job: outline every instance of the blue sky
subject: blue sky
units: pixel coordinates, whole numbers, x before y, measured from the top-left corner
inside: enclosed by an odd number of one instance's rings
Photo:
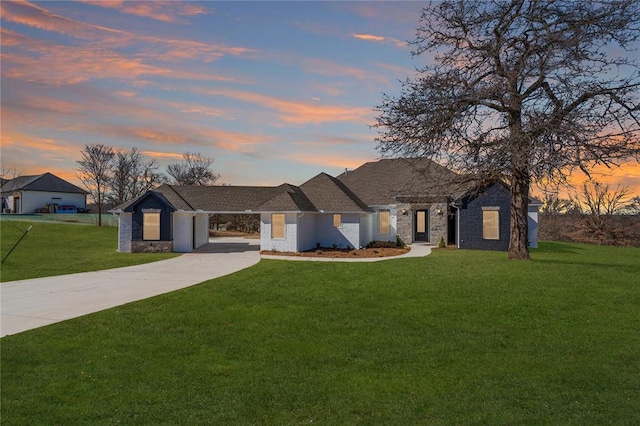
[[[74,173],[81,150],[86,143],[100,143],[123,149],[135,147],[158,162],[163,170],[169,163],[178,161],[184,152],[199,152],[215,159],[214,169],[221,174],[220,184],[255,185],[300,184],[322,171],[334,175],[380,157],[375,144],[376,129],[371,129],[383,93],[398,94],[400,83],[428,58],[412,58],[407,41],[413,39],[424,2],[137,2],[99,1],[2,2],[2,64],[2,167],[28,174],[50,172],[77,183]],[[628,167],[608,178],[640,187],[640,167]]]
[[[51,171],[71,180],[84,143],[101,143],[124,149],[136,147],[158,161],[163,168],[186,152],[198,152],[216,159],[214,167],[221,175],[221,182],[238,185],[301,183],[322,170],[334,175],[379,157],[371,127],[383,92],[396,93],[401,80],[411,74],[420,61],[412,59],[406,41],[412,39],[423,3],[409,2],[103,2],[2,2],[2,161],[4,168],[16,168],[27,174]]]

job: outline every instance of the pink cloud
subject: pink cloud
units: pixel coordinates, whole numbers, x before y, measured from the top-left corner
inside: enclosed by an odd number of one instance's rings
[[[228,89],[223,89],[219,90],[209,90],[207,93],[214,96],[222,96],[262,106],[270,110],[277,112],[281,120],[287,123],[299,124],[348,121],[363,122],[372,118],[373,113],[370,108],[342,106],[334,106],[320,105],[316,102],[307,103],[291,101],[252,92]]]
[[[39,138],[21,133],[17,133],[9,131],[5,128],[2,133],[2,138],[3,150],[10,148],[15,150],[17,149],[26,152],[41,152],[45,155],[52,158],[58,157],[67,159],[66,158],[69,154],[77,152],[75,149],[57,140],[49,138]]]
[[[190,23],[181,16],[194,16],[209,13],[205,7],[187,3],[186,2],[170,1],[137,2],[133,1],[120,1],[86,0],[83,2],[106,8],[116,9],[124,13],[149,18],[163,22],[178,23]]]
[[[372,41],[384,41],[385,37],[373,35],[371,34],[364,34],[353,33],[351,36],[358,39]]]
[[[183,153],[165,152],[154,151],[150,151],[146,150],[148,151],[140,151],[142,154],[151,158],[158,159],[181,160],[183,157]]]
[[[349,156],[349,157],[337,154],[333,155],[329,154],[321,154],[315,153],[311,154],[297,153],[293,153],[286,156],[286,158],[299,163],[317,166],[321,166],[325,168],[354,169],[373,159],[364,157],[356,158]]]
[[[190,80],[213,81],[239,81],[233,77],[218,76],[212,73],[199,73],[188,69],[172,68],[150,64],[150,60],[157,56],[162,56],[166,60],[171,57],[171,52],[165,52],[169,56],[144,52],[132,55],[124,55],[104,44],[98,45],[66,46],[54,44],[46,41],[35,40],[23,35],[2,29],[2,46],[21,46],[21,50],[13,52],[5,50],[2,55],[3,66],[2,71],[3,76],[33,82],[55,85],[78,84],[86,81],[113,78],[128,80],[141,83],[140,78],[152,76]],[[186,60],[188,54],[176,54]],[[172,52],[179,52],[183,49],[176,47]]]
[[[69,35],[79,39],[92,39],[99,33],[113,35],[126,35],[126,32],[96,25],[79,22],[50,12],[47,9],[25,1],[16,1],[14,2],[0,2],[0,9],[3,18],[8,21],[48,31],[56,32]]]
[[[400,40],[396,38],[379,36],[371,34],[365,34],[351,33],[351,37],[362,40],[369,41],[389,43],[401,48],[407,47],[408,43],[406,41]]]
[[[130,47],[138,43],[146,44],[146,50],[138,52],[136,56],[138,60],[181,61],[187,59],[198,59],[208,62],[218,59],[226,55],[242,55],[255,52],[251,49],[237,46],[227,46],[223,44],[205,43],[197,41],[160,37],[145,36],[126,31],[81,22],[54,14],[42,7],[26,2],[2,2],[0,5],[3,19],[12,22],[31,27],[68,35],[81,40],[85,40],[105,46],[112,50],[125,46]],[[179,2],[160,3],[183,11],[185,14],[196,14],[197,6]],[[104,7],[130,7],[121,2],[107,2]],[[135,3],[133,7],[149,7],[153,8],[156,3]],[[14,32],[14,38],[8,42],[15,46],[17,40]],[[3,40],[3,46],[10,45]],[[154,46],[154,50],[147,46]]]
[[[306,71],[325,76],[336,77],[348,76],[359,80],[368,81],[386,81],[386,78],[377,73],[361,68],[346,66],[330,60],[315,58],[305,59],[302,63]]]

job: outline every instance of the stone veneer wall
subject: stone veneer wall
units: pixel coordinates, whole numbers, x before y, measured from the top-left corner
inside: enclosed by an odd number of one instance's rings
[[[440,241],[443,237],[446,245],[448,236],[447,222],[448,224],[448,209],[446,203],[434,203],[431,208],[429,222],[431,243],[437,245]],[[437,213],[438,209],[441,209],[442,215]]]
[[[411,244],[413,241],[413,214],[412,205],[408,203],[397,203],[397,209],[396,232],[403,243],[407,244]],[[402,210],[406,210],[407,214],[403,215]]]
[[[447,241],[447,203],[397,203],[397,220],[396,227],[397,234],[404,243],[409,244],[413,243],[414,231],[413,224],[414,210],[429,210],[429,230],[430,242],[437,245],[443,237]],[[438,209],[441,209],[442,215],[437,214]],[[407,214],[403,216],[402,211],[406,210]]]
[[[173,248],[173,244],[172,241],[131,241],[131,252],[137,253],[146,252],[153,252],[157,253],[166,252],[172,252]]]

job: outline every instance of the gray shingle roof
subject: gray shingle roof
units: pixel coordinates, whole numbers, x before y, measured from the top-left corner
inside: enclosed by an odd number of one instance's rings
[[[256,208],[257,211],[266,212],[292,212],[315,211],[316,209],[312,202],[308,198],[301,188],[293,185],[286,185],[282,192]]]
[[[255,211],[259,206],[289,188],[287,184],[276,187],[221,186],[181,186],[164,184],[152,191],[162,196],[169,206],[177,210],[193,211],[198,210],[210,212],[237,212]],[[131,206],[136,204],[140,197],[113,208],[114,211],[127,209]]]
[[[18,191],[34,191],[53,192],[72,193],[87,194],[88,192],[48,172],[40,175],[21,176],[14,179],[10,180],[3,184],[2,189],[3,193]]]
[[[309,212],[360,212],[371,211],[365,203],[363,202],[354,194],[340,181],[324,173],[320,174],[309,180],[298,187],[290,184],[287,190],[260,206],[258,210],[266,212],[275,212],[279,211],[286,212],[300,211]]]
[[[317,211],[332,212],[368,212],[373,211],[346,186],[339,180],[330,176],[325,173],[321,173],[303,184],[299,187],[313,204]]]
[[[382,159],[378,161],[366,163],[355,170],[343,173],[336,178],[342,182],[349,188],[363,201],[369,206],[394,204],[396,198],[417,197],[442,197],[447,196],[454,192],[459,176],[455,173],[429,159],[421,158],[395,158],[393,159]]]

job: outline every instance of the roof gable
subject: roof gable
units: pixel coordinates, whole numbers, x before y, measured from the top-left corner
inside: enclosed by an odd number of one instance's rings
[[[370,211],[369,207],[361,200],[343,183],[337,179],[332,177],[325,173],[321,173],[299,186],[302,191],[311,202],[317,211],[332,212],[359,212]]]
[[[150,198],[154,198],[162,204],[166,206],[171,210],[175,211],[176,209],[174,205],[159,191],[152,190],[143,194],[125,205],[124,204],[113,210],[120,210],[128,212],[132,212],[139,204]]]
[[[279,194],[259,206],[256,210],[263,212],[292,212],[313,211],[317,210],[313,203],[308,198],[301,188],[293,185],[286,185],[286,188]]]

